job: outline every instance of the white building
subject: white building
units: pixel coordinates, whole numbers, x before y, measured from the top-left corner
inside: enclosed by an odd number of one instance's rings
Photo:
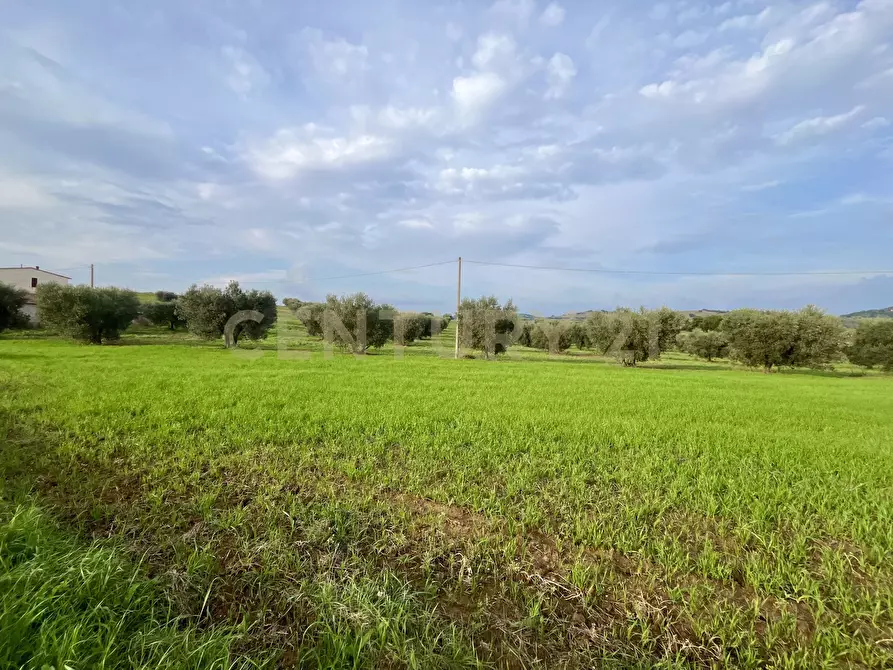
[[[12,285],[29,293],[28,301],[22,311],[30,317],[32,323],[38,323],[37,313],[34,294],[38,286],[45,283],[56,283],[68,285],[70,277],[44,270],[37,266],[30,267],[25,266],[0,268],[0,282]]]

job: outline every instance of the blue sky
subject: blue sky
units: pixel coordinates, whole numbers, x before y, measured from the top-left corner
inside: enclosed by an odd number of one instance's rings
[[[454,265],[392,275],[330,280],[325,278],[431,263],[457,257],[516,264],[677,272],[771,272],[893,269],[893,0],[774,2],[751,0],[653,3],[514,0],[487,2],[279,2],[252,0],[135,3],[86,1],[5,3],[0,51],[0,265],[37,264],[87,280],[86,265],[96,263],[98,281],[149,290],[233,279],[286,296],[317,299],[329,292],[364,290],[399,307],[450,310],[455,298]],[[642,276],[569,273],[466,266],[465,293],[510,296],[526,311],[550,312],[640,304],[681,308],[794,307],[813,302],[836,312],[893,304],[893,275],[769,277]]]

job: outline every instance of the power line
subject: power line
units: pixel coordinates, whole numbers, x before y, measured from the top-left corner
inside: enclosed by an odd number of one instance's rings
[[[875,271],[818,271],[764,272],[708,272],[686,271],[652,271],[613,269],[577,268],[515,264],[479,261],[463,259],[465,263],[487,266],[537,270],[577,272],[603,274],[616,274],[662,276],[805,276],[860,275],[880,275],[893,274],[893,270]]]

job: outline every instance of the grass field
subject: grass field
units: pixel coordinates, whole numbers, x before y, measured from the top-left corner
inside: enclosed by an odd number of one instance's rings
[[[388,349],[382,355],[324,357],[318,345],[284,323],[277,337],[253,351],[229,352],[186,336],[139,329],[116,346],[84,346],[38,336],[0,338],[0,601],[3,628],[19,622],[16,635],[0,638],[0,665],[34,667],[229,667],[237,664],[312,668],[886,667],[893,665],[893,377],[850,376],[851,371],[765,375],[723,364],[701,364],[681,356],[632,370],[580,355],[551,358],[527,352],[520,359],[497,362],[441,359],[429,343],[409,348],[400,360]],[[115,575],[87,586],[77,583],[83,561]],[[76,614],[87,610],[75,641],[63,639]],[[63,575],[49,586],[27,574]],[[28,604],[61,602],[59,611]],[[23,649],[41,662],[28,666]]]

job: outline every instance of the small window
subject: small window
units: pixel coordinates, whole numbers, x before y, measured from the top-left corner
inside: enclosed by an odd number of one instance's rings
[[[36,288],[38,284],[38,278],[34,277],[32,277],[31,282],[31,288]]]

